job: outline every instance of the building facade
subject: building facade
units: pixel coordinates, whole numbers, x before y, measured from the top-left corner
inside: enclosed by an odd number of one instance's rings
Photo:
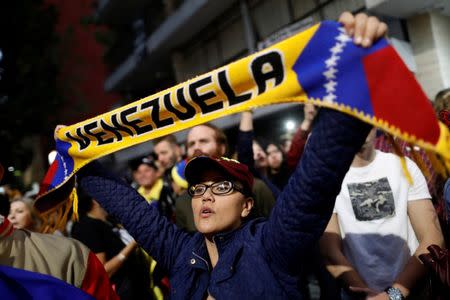
[[[259,50],[325,19],[336,20],[342,11],[363,12],[378,16],[389,25],[391,42],[414,74],[431,100],[439,90],[450,86],[450,1],[446,0],[220,0],[187,0],[183,1],[171,0],[135,0],[131,1],[109,0],[100,0],[97,12],[97,21],[109,25],[115,34],[116,40],[110,48],[112,71],[104,85],[105,91],[122,93],[128,101],[135,100],[214,69]],[[285,110],[290,106],[275,106],[258,110],[255,114],[255,119]],[[216,124],[224,128],[236,125],[240,119],[236,116],[218,120]],[[182,141],[185,134],[179,133],[179,137]]]

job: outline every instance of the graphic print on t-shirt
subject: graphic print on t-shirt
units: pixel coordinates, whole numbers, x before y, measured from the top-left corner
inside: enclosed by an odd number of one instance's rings
[[[360,221],[368,221],[385,218],[386,217],[391,217],[395,215],[395,206],[392,191],[387,178],[384,177],[377,180],[360,183],[351,183],[347,184],[349,194],[356,219]]]

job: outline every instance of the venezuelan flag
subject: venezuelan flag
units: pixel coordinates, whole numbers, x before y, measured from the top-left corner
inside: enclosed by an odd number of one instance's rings
[[[56,147],[58,154],[43,181],[36,206],[42,212],[50,210],[66,199],[72,189],[74,173],[91,161],[106,155],[149,140],[236,113],[262,106],[291,102],[308,102],[344,112],[382,129],[391,134],[439,155],[445,163],[446,169],[450,171],[450,141],[448,128],[437,120],[429,101],[411,73],[386,39],[380,39],[368,49],[355,45],[339,23],[325,21],[259,52],[150,96],[94,118],[61,129],[57,135]]]

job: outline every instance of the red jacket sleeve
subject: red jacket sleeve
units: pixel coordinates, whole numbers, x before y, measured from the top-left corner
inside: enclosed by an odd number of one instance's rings
[[[302,154],[303,154],[307,139],[310,132],[308,129],[308,131],[302,130],[304,129],[299,128],[296,132],[292,140],[291,146],[286,156],[287,160],[287,164],[289,172],[293,172],[295,170],[298,163],[301,158]]]
[[[102,263],[101,263],[93,252],[89,252],[88,263],[83,281],[81,288],[83,291],[91,295],[98,300],[121,300],[118,296],[113,290],[107,274]]]

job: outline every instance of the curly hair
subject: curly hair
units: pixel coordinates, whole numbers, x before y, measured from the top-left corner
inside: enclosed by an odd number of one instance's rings
[[[445,109],[445,110],[449,110],[450,108],[450,88],[447,88],[440,91],[436,94],[433,106],[434,109],[437,114],[441,111]]]

